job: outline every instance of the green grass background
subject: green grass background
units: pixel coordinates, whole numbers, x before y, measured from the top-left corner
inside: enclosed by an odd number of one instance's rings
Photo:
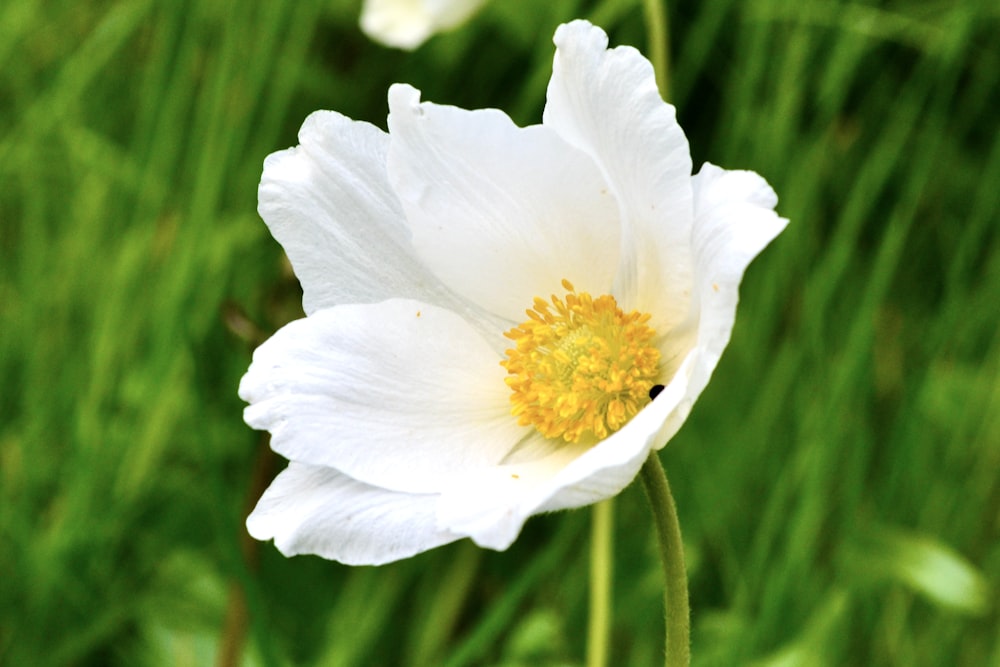
[[[349,568],[311,557],[287,558],[244,537],[243,518],[269,477],[283,465],[243,423],[236,386],[249,361],[248,340],[298,315],[298,292],[254,207],[263,156],[296,143],[296,129],[311,109],[329,108],[384,126],[386,88],[394,81],[411,82],[431,101],[505,109],[520,123],[539,122],[557,23],[582,15],[604,24],[614,42],[646,49],[642,10],[634,0],[496,0],[471,23],[409,55],[372,44],[357,30],[358,1],[6,0],[0,6],[0,664],[13,666],[114,665],[580,665],[585,645],[589,511],[536,517],[507,553],[486,552],[464,541],[385,568]],[[994,1],[683,0],[671,4],[672,93],[696,160],[759,171],[775,186],[790,227],[748,270],[732,344],[686,426],[662,453],[677,498],[690,566],[695,666],[1000,665],[1000,41],[1000,10]],[[613,665],[659,664],[662,636],[660,573],[643,494],[633,486],[616,503]]]

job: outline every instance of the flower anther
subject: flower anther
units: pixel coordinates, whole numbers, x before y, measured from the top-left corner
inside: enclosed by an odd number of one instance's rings
[[[564,299],[551,295],[551,304],[537,296],[532,308],[526,310],[529,319],[503,334],[517,344],[501,364],[509,373],[505,381],[511,389],[512,413],[522,426],[533,425],[543,436],[575,443],[587,440],[599,440],[618,430],[649,402],[649,393],[658,376],[660,352],[652,343],[656,332],[647,325],[651,315],[633,311],[626,314],[611,294],[594,298],[587,292],[577,293],[572,283],[564,279],[561,284],[568,292]]]

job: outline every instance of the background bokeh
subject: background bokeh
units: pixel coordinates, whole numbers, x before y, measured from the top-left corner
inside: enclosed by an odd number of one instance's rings
[[[412,82],[429,100],[466,107],[502,107],[521,125],[540,121],[557,23],[584,16],[608,28],[612,42],[648,51],[641,7],[631,0],[494,0],[469,23],[411,53],[385,49],[361,35],[357,0],[275,2],[112,0],[5,0],[0,6],[0,664],[13,666],[118,665],[580,665],[586,629],[588,510],[534,518],[508,553],[487,552],[463,542],[382,568],[350,568],[311,557],[287,558],[244,537],[243,517],[281,463],[243,422],[236,388],[255,340],[300,314],[298,287],[254,208],[263,156],[296,143],[296,129],[309,111],[326,107],[385,127],[387,86],[396,81]],[[661,454],[677,497],[690,568],[695,666],[1000,665],[1000,40],[1000,6],[988,0],[680,0],[670,3],[671,93],[696,160],[759,171],[776,187],[789,228],[748,270],[732,344],[686,426]],[[633,486],[616,501],[613,664],[655,665],[662,645],[661,578],[643,494]]]

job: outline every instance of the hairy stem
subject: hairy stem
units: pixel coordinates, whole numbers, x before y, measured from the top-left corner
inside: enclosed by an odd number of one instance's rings
[[[682,539],[674,500],[663,468],[656,451],[652,451],[641,471],[642,481],[651,506],[665,578],[666,654],[665,667],[688,667],[690,663],[690,618],[687,582]]]

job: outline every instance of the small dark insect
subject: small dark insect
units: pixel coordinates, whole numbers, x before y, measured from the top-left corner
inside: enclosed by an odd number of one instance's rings
[[[660,384],[652,386],[649,390],[649,396],[652,401],[664,390],[664,385]]]

